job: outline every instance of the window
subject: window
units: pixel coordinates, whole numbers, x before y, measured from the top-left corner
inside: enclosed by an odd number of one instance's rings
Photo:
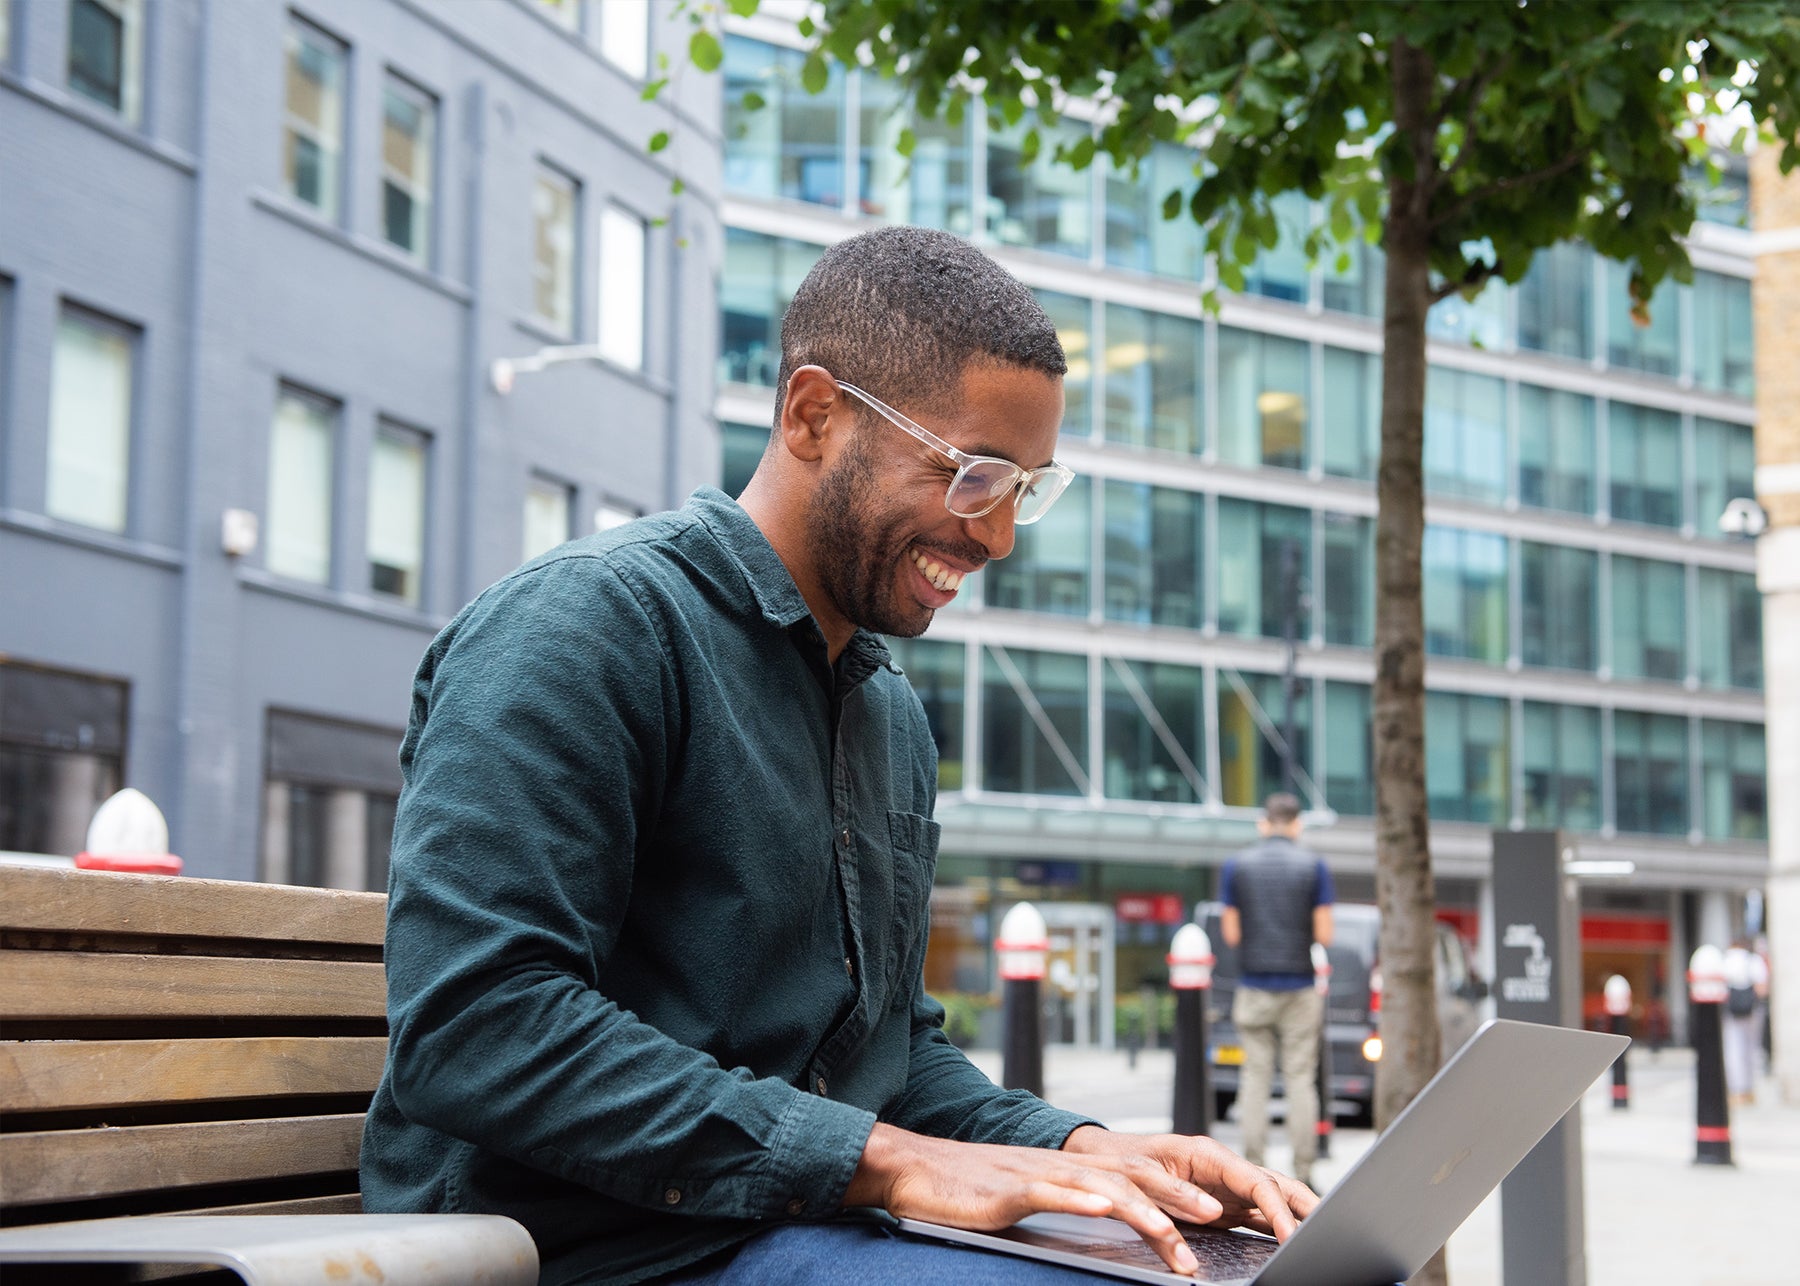
[[[0,658],[0,850],[72,856],[85,848],[86,831],[95,809],[122,786],[130,692],[122,682],[46,669]]]
[[[1601,751],[1599,711],[1591,708],[1526,701],[1523,707],[1523,737],[1524,823],[1530,827],[1598,831],[1602,823],[1600,789]]]
[[[383,93],[384,113],[382,143],[382,214],[384,239],[421,263],[429,262],[434,187],[437,105],[434,97],[390,72],[387,76]]]
[[[1704,826],[1706,837],[1713,839],[1762,840],[1767,839],[1767,793],[1764,727],[1758,724],[1703,720],[1701,724],[1701,744]]]
[[[1509,704],[1501,698],[1431,691],[1426,693],[1426,723],[1425,736],[1428,807],[1433,821],[1462,821],[1503,826],[1510,817]]]
[[[1348,245],[1327,246],[1324,257],[1323,305],[1325,309],[1373,318],[1381,317],[1384,308],[1385,257],[1381,249],[1366,240],[1359,224]]]
[[[1085,795],[1088,783],[1086,766],[1088,669],[1086,656],[1000,648],[989,644],[983,654],[982,786],[990,791],[1054,795]]]
[[[1733,394],[1747,399],[1755,396],[1754,341],[1750,280],[1697,270],[1692,288],[1695,382],[1701,388]]]
[[[1470,659],[1497,664],[1505,662],[1508,654],[1507,588],[1508,554],[1506,538],[1492,534],[1428,526],[1423,539],[1423,607],[1427,650],[1429,654]]]
[[[1428,370],[1424,424],[1424,474],[1428,491],[1498,504],[1506,499],[1507,484],[1506,403],[1504,382],[1494,377],[1434,366]]]
[[[1583,395],[1529,385],[1519,385],[1519,499],[1522,504],[1571,513],[1592,514],[1595,501],[1596,445],[1594,401]]]
[[[1496,277],[1490,280],[1473,301],[1466,300],[1459,294],[1452,294],[1432,306],[1427,315],[1427,333],[1432,338],[1467,344],[1472,347],[1491,350],[1502,349],[1508,345],[1506,311],[1508,293],[1504,282]]]
[[[1742,155],[1721,151],[1713,153],[1710,159],[1717,164],[1720,171],[1716,185],[1708,177],[1705,164],[1689,166],[1687,186],[1695,198],[1698,219],[1723,226],[1750,229],[1750,181],[1747,162]]]
[[[604,500],[597,506],[593,516],[593,528],[595,532],[604,532],[631,522],[642,516],[642,511],[623,502],[610,499]]]
[[[272,429],[267,515],[266,566],[272,573],[324,585],[331,579],[333,483],[337,404],[286,386],[278,394]]]
[[[1374,527],[1373,519],[1326,511],[1321,514],[1323,567],[1324,639],[1331,644],[1358,647],[1372,647],[1375,591]]]
[[[1111,480],[1105,482],[1105,615],[1112,620],[1196,629],[1204,623],[1204,494]]]
[[[600,268],[598,336],[600,350],[605,357],[627,369],[642,369],[644,361],[646,248],[647,229],[644,221],[608,205],[602,212],[600,235]]]
[[[1614,768],[1617,830],[1627,832],[1678,835],[1688,832],[1688,726],[1685,717],[1618,711],[1614,715]]]
[[[1328,347],[1324,348],[1324,389],[1329,393],[1318,401],[1320,463],[1325,473],[1337,476],[1373,481],[1380,457],[1381,409],[1381,357],[1377,354]]]
[[[523,516],[523,561],[527,562],[571,539],[574,489],[566,484],[540,475],[533,475],[528,483]]]
[[[52,374],[45,510],[50,516],[106,531],[123,533],[128,527],[135,331],[64,303],[59,317]]]
[[[858,150],[860,213],[894,222],[938,228],[966,236],[972,232],[973,114],[954,125],[918,114],[893,82],[866,72],[859,77],[859,119]],[[898,154],[897,146],[902,129],[912,129],[915,143],[909,157]]]
[[[1566,242],[1534,255],[1530,268],[1516,288],[1519,348],[1585,360],[1593,356],[1592,298],[1594,254],[1584,243]]]
[[[600,51],[605,58],[633,79],[642,80],[647,76],[649,63],[649,0],[608,0],[598,8]]]
[[[1231,464],[1302,469],[1307,465],[1308,416],[1311,403],[1310,348],[1305,342],[1223,327],[1218,331],[1218,450],[1220,459]]]
[[[427,509],[429,439],[422,433],[384,422],[377,429],[372,451],[367,534],[370,590],[375,593],[390,596],[415,607],[421,604]]]
[[[535,317],[560,335],[572,336],[574,326],[578,212],[580,204],[580,184],[575,180],[540,160],[537,167],[533,195],[533,310]]]
[[[286,193],[334,222],[341,217],[341,188],[347,52],[344,45],[296,18],[290,18],[285,37],[286,67],[283,170]]]
[[[1236,676],[1243,690],[1229,673],[1220,673],[1218,685],[1220,772],[1220,798],[1226,806],[1257,807],[1276,790],[1291,790],[1305,799],[1308,793],[1299,783],[1299,773],[1291,784],[1285,779],[1283,745],[1290,743],[1290,705],[1282,675],[1246,674]],[[1311,680],[1298,679],[1291,700],[1291,743],[1296,768],[1311,773]]]
[[[1204,430],[1200,398],[1204,330],[1198,321],[1121,306],[1106,305],[1105,428],[1108,441],[1197,455],[1202,448]]]
[[[1217,627],[1221,633],[1284,638],[1291,612],[1295,637],[1304,639],[1311,633],[1306,588],[1310,578],[1311,513],[1303,509],[1223,498],[1218,501],[1217,573],[1218,579]]]
[[[721,285],[721,381],[772,388],[776,385],[780,359],[780,320],[804,278],[824,249],[820,246],[730,228],[726,230],[725,268]]]
[[[1108,660],[1104,665],[1104,791],[1108,798],[1180,803],[1204,803],[1204,782],[1199,765],[1204,762],[1204,670],[1189,666]]]
[[[1015,545],[1011,556],[986,568],[986,602],[992,606],[1077,616],[1089,614],[1091,479],[1078,477],[1055,507],[1037,524],[1015,528]]]
[[[769,443],[771,435],[771,427],[729,422],[721,423],[722,457],[721,489],[734,498],[740,496],[754,474]]]
[[[67,83],[72,93],[119,115],[126,123],[138,124],[141,114],[144,10],[142,0],[70,0]]]
[[[1684,566],[1674,563],[1614,555],[1611,560],[1612,671],[1616,678],[1680,681],[1687,675],[1685,636],[1687,619]]]
[[[807,93],[800,80],[804,53],[729,34],[725,40],[724,182],[728,192],[761,198],[794,200],[842,209],[844,183],[841,130],[844,114],[845,86],[842,68],[832,59],[827,86],[818,96]]]
[[[1718,521],[1730,499],[1754,496],[1755,445],[1751,426],[1698,417],[1695,421],[1696,508],[1694,519],[1697,535],[1716,538],[1720,536]]]
[[[896,664],[903,670],[922,703],[938,757],[938,784],[940,791],[962,790],[964,779],[965,650],[961,644],[930,640],[890,638],[886,640]]]
[[[1698,571],[1698,600],[1696,613],[1699,629],[1698,677],[1707,686],[1759,690],[1762,686],[1762,602],[1753,573],[1703,568]]]
[[[991,132],[987,149],[988,233],[1003,245],[1026,247],[1087,260],[1093,244],[1091,172],[1055,162],[1058,144],[1072,146],[1088,132],[1080,123],[1050,125],[1034,124],[1042,142],[1036,157],[1027,164],[1023,150],[1028,125]]]
[[[1106,255],[1109,265],[1190,281],[1199,281],[1204,269],[1203,233],[1189,214],[1185,199],[1196,184],[1197,151],[1179,144],[1157,143],[1140,164],[1136,177],[1106,159]],[[1177,191],[1184,198],[1174,219],[1163,218],[1164,200]]]
[[[1369,685],[1332,681],[1325,682],[1325,769],[1324,788],[1328,806],[1345,815],[1367,816],[1374,815],[1374,762],[1372,720],[1372,694]]]
[[[1309,297],[1310,274],[1304,245],[1311,223],[1311,205],[1305,194],[1297,190],[1289,190],[1273,198],[1271,204],[1279,237],[1275,247],[1263,250],[1246,274],[1245,293],[1296,303],[1305,303]]]
[[[1665,279],[1657,288],[1648,304],[1648,323],[1641,325],[1631,316],[1632,302],[1629,293],[1630,266],[1616,261],[1606,263],[1606,325],[1608,361],[1613,365],[1672,378],[1679,374],[1679,288],[1672,279]]]
[[[1616,402],[1608,406],[1608,432],[1611,518],[1672,528],[1682,524],[1682,479],[1680,421],[1677,413]]]
[[[1521,577],[1522,659],[1525,664],[1583,671],[1593,670],[1596,664],[1598,555],[1592,551],[1527,542],[1520,545]]]
[[[1092,409],[1093,303],[1084,297],[1034,289],[1034,295],[1056,328],[1069,367],[1064,379],[1065,407],[1062,432],[1085,437],[1093,434]]]
[[[267,882],[357,890],[386,891],[395,812],[401,783],[397,754],[402,732],[270,709],[266,724],[266,762],[262,814],[262,877]]]

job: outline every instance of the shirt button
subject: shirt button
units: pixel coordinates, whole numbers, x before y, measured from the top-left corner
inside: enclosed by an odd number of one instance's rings
[[[815,1084],[816,1092],[821,1096],[826,1095],[827,1089],[827,1084],[825,1079],[822,1075],[815,1078]]]
[[[673,1206],[679,1204],[682,1198],[682,1194],[678,1188],[671,1187],[667,1189],[663,1195],[663,1199],[666,1205]]]
[[[848,956],[844,958],[844,962],[847,974],[854,975],[854,971],[852,959]]]
[[[846,828],[840,832],[839,840],[847,847],[850,842],[850,831]]]
[[[805,1203],[803,1199],[797,1197],[789,1201],[786,1207],[787,1213],[791,1216],[797,1217],[803,1214],[805,1209]]]

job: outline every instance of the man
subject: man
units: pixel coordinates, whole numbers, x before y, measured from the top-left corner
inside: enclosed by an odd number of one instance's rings
[[[1723,955],[1723,971],[1728,993],[1723,1010],[1722,1041],[1729,1103],[1733,1106],[1748,1106],[1754,1103],[1761,1035],[1770,979],[1767,964],[1747,936],[1739,936]]]
[[[1316,989],[1311,950],[1315,942],[1327,948],[1332,941],[1334,888],[1324,860],[1297,844],[1302,831],[1299,799],[1284,791],[1268,796],[1258,827],[1262,842],[1228,860],[1221,873],[1221,930],[1227,945],[1240,948],[1240,976],[1231,1011],[1245,1051],[1238,1098],[1245,1159],[1260,1167],[1264,1162],[1268,1133],[1268,1106],[1278,1048],[1287,1104],[1287,1129],[1294,1152],[1294,1177],[1309,1185],[1317,1150],[1318,1097],[1316,1083],[1325,997]]]
[[[1117,1134],[990,1082],[948,1042],[921,978],[936,845],[935,756],[922,707],[876,634],[918,635],[983,563],[1011,552],[1015,523],[1037,520],[1072,476],[1053,460],[1066,364],[1052,325],[1028,290],[963,241],[924,229],[889,227],[830,248],[802,284],[784,320],[774,432],[741,504],[704,489],[685,506],[554,550],[487,590],[434,640],[416,675],[392,857],[387,947],[391,1047],[365,1132],[362,1185],[369,1210],[495,1211],[520,1219],[538,1242],[546,1281],[863,1281],[901,1274],[951,1275],[969,1251],[894,1239],[838,1213],[857,1206],[984,1230],[1039,1210],[1115,1216],[1130,1223],[1179,1271],[1194,1263],[1169,1217],[1259,1225],[1285,1237],[1317,1198],[1205,1139]],[[1007,1259],[1009,1280],[1062,1280],[1044,1267]]]

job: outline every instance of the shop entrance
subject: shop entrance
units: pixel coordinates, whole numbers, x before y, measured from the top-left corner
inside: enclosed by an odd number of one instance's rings
[[[1050,954],[1044,996],[1046,1042],[1112,1049],[1114,1044],[1115,938],[1113,907],[1103,904],[1038,902],[1049,932]]]

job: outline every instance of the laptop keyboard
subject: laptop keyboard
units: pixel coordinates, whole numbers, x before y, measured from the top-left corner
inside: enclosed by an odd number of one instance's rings
[[[1274,1240],[1206,1229],[1186,1228],[1182,1233],[1200,1265],[1199,1281],[1229,1281],[1253,1276],[1278,1247]],[[1058,1249],[1089,1256],[1107,1262],[1168,1271],[1167,1264],[1144,1242],[1108,1241],[1078,1244],[1072,1240],[1059,1240]]]

